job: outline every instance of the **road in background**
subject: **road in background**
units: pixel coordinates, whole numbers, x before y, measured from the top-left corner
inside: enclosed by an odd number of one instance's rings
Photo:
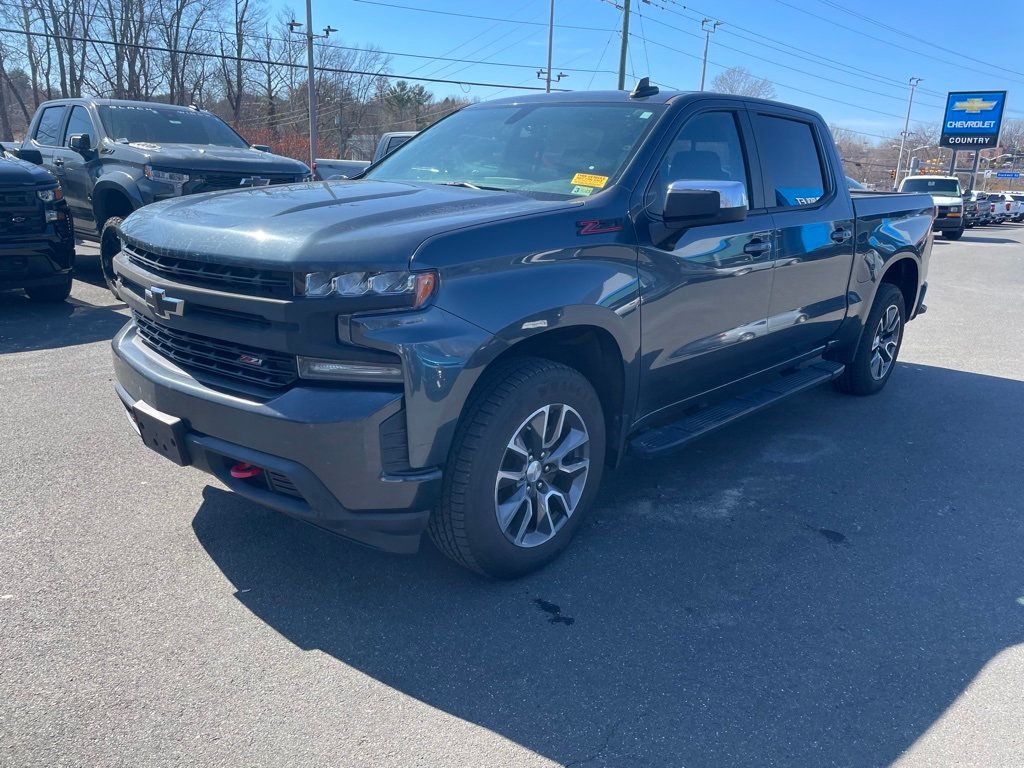
[[[884,394],[854,399],[823,387],[722,431],[676,456],[645,462],[631,460],[608,477],[596,507],[567,554],[539,574],[511,583],[483,581],[444,559],[428,543],[417,557],[390,556],[368,551],[235,497],[195,470],[181,469],[140,446],[113,392],[108,340],[125,321],[125,309],[105,292],[94,259],[85,259],[69,305],[32,305],[19,294],[0,294],[0,513],[0,765],[25,766],[199,765],[262,766],[735,766],[1019,765],[1024,749],[1024,479],[1024,226],[971,229],[960,242],[935,242],[927,314],[909,326],[899,367]]]

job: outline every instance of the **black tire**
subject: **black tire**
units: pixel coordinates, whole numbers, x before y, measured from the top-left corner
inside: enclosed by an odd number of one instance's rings
[[[958,240],[962,237],[964,233],[964,229],[960,229],[958,230],[949,230],[943,231],[943,238],[950,240]]]
[[[455,435],[445,473],[440,503],[431,516],[428,533],[440,552],[467,568],[495,578],[515,578],[546,565],[567,546],[598,491],[605,457],[605,422],[600,400],[590,383],[577,370],[552,361],[536,358],[519,358],[508,361],[489,372],[468,405]],[[570,515],[560,514],[560,527],[556,528],[550,516],[552,534],[540,530],[540,516],[531,505],[510,516],[508,526],[524,530],[515,520],[531,520],[536,529],[532,535],[544,540],[534,545],[517,544],[502,530],[497,513],[499,485],[498,473],[510,455],[510,443],[520,434],[528,419],[546,406],[565,405],[581,420],[588,437],[589,464],[578,500]],[[537,478],[512,484],[528,496]],[[551,509],[565,511],[565,505],[555,505]],[[541,464],[523,459],[524,465]],[[537,485],[544,488],[544,477]]]
[[[35,302],[44,303],[55,303],[64,302],[69,296],[72,288],[73,280],[72,276],[68,275],[65,281],[59,284],[53,285],[29,287],[24,289],[30,300]]]
[[[108,288],[115,298],[120,298],[117,293],[115,275],[112,262],[114,257],[121,249],[119,230],[120,226],[123,221],[123,217],[113,216],[105,221],[101,231],[100,240],[100,264],[103,277]]]
[[[896,285],[889,283],[882,283],[879,287],[855,354],[853,360],[847,364],[843,374],[834,382],[837,389],[848,394],[859,395],[874,395],[883,389],[895,369],[900,347],[902,343],[907,315],[903,295]],[[898,313],[898,337],[888,366],[879,377],[872,369],[876,338],[882,319],[893,306]]]

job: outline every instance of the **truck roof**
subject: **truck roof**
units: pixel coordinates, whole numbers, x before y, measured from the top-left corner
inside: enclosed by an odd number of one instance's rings
[[[130,106],[147,108],[152,107],[168,108],[185,111],[195,111],[192,107],[153,101],[143,101],[90,97],[72,97],[53,99],[41,103],[39,107],[64,104],[79,104],[84,103],[97,106],[108,105]]]
[[[518,95],[479,102],[481,106],[500,104],[518,104],[551,102],[562,103],[643,103],[666,104],[678,101],[713,97],[729,99],[751,104],[758,104],[782,107],[816,115],[813,111],[792,104],[746,96],[708,91],[683,91],[660,89],[657,93],[643,96],[631,96],[631,92],[626,90],[570,91]]]

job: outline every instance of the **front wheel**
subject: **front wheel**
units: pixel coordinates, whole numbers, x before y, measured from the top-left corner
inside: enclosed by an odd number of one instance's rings
[[[881,391],[891,376],[901,347],[906,314],[904,298],[899,288],[891,283],[882,283],[879,287],[854,357],[840,377],[835,380],[835,385],[840,391],[857,395],[870,395]]]
[[[493,369],[474,396],[457,431],[447,465],[440,504],[431,517],[428,529],[431,539],[444,554],[469,569],[497,578],[514,578],[540,568],[556,557],[568,544],[595,495],[600,482],[605,455],[605,424],[601,404],[593,387],[578,371],[556,362],[535,358],[518,358]]]
[[[116,289],[116,278],[113,267],[113,259],[121,249],[120,226],[124,220],[120,217],[112,216],[106,220],[102,228],[100,239],[100,264],[103,277],[108,288],[115,298],[119,298]]]
[[[38,286],[25,288],[25,291],[31,301],[42,303],[55,303],[64,302],[69,296],[71,292],[73,284],[73,277],[69,273],[64,281],[55,285]]]
[[[960,229],[958,230],[947,230],[943,232],[944,238],[950,240],[958,240],[962,237],[964,233],[964,229]]]

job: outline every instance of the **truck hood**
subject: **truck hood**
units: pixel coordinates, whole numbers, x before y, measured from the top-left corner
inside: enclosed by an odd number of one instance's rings
[[[942,206],[963,205],[963,198],[958,196],[941,195],[931,194],[934,204],[938,206]]]
[[[540,201],[521,194],[436,185],[357,180],[317,182],[209,193],[162,201],[139,209],[121,224],[124,241],[157,253],[219,263],[300,271],[343,268],[362,269],[405,269],[416,250],[426,239],[445,232],[495,220],[578,205],[572,201]]]
[[[220,173],[267,173],[304,175],[309,172],[307,166],[300,161],[245,147],[202,146],[171,144],[135,143],[128,144],[108,142],[107,146],[113,148],[115,156],[130,153],[137,156],[137,162],[147,162],[157,167],[191,172],[212,171]]]
[[[0,186],[8,187],[31,186],[36,186],[45,184],[52,185],[58,180],[44,168],[22,160],[0,155]]]

